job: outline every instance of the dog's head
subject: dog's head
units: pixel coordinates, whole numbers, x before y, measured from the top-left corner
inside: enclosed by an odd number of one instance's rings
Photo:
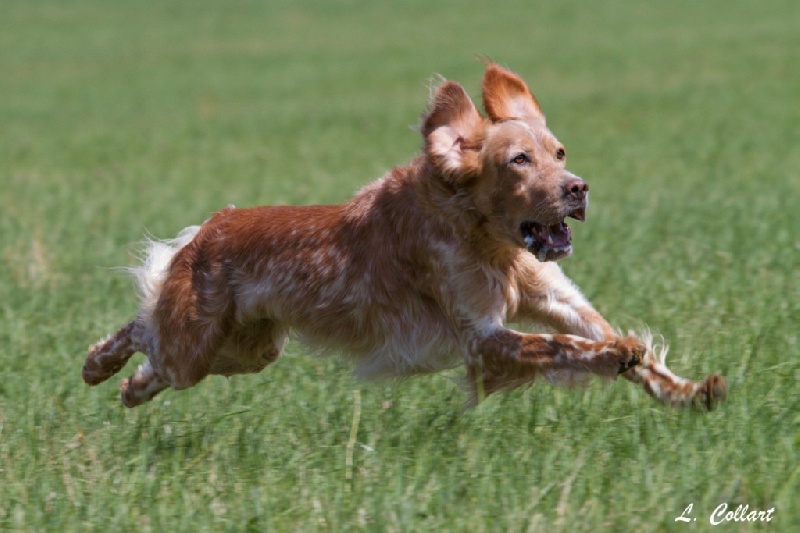
[[[545,119],[534,96],[523,81],[514,73],[489,63],[483,81],[483,101],[487,118],[482,117],[460,84],[447,81],[440,85],[434,94],[422,127],[427,157],[450,185],[469,196],[475,208],[485,218],[485,227],[493,238],[512,245],[525,247],[541,261],[554,261],[572,253],[570,228],[564,221],[567,216],[584,221],[588,204],[588,184],[565,169],[566,154],[563,146],[545,125]]]

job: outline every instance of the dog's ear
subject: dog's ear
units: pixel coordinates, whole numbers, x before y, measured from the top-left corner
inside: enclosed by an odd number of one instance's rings
[[[445,81],[433,91],[428,111],[423,118],[421,133],[425,140],[425,151],[432,162],[441,173],[455,182],[461,177],[475,175],[479,170],[479,161],[478,154],[483,138],[484,120],[462,86],[455,82]]]
[[[486,71],[483,79],[482,88],[483,103],[486,113],[493,122],[512,119],[531,120],[545,122],[545,118],[535,97],[522,79],[514,73],[490,62],[486,67]]]

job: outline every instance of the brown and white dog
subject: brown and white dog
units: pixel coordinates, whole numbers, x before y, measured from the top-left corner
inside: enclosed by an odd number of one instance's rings
[[[571,234],[565,218],[585,219],[589,185],[565,169],[565,149],[545,125],[545,119],[533,94],[516,74],[489,63],[482,83],[484,118],[459,84],[447,80],[435,88],[422,122],[423,152],[405,166],[397,167],[340,206],[226,208],[199,226],[187,228],[173,241],[151,242],[144,265],[135,269],[141,300],[138,316],[119,331],[89,348],[82,375],[88,385],[97,385],[121,370],[133,353],[142,351],[148,358],[121,386],[121,401],[129,408],[148,401],[168,386],[179,390],[194,386],[209,374],[257,373],[279,357],[291,331],[314,345],[336,350],[354,362],[358,376],[395,377],[434,372],[465,363],[471,398],[476,401],[493,392],[532,382],[538,374],[556,383],[573,383],[591,374],[607,377],[622,375],[665,404],[684,406],[699,404],[711,408],[727,393],[725,379],[715,374],[698,383],[675,376],[665,365],[666,347],[654,346],[649,335],[621,337],[590,304],[554,261],[572,253]],[[524,334],[505,327],[506,322],[535,322],[556,333]]]

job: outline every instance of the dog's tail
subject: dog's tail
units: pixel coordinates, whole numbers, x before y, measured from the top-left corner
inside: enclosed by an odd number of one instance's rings
[[[141,264],[127,269],[134,279],[139,302],[139,317],[147,323],[152,315],[161,292],[162,287],[167,275],[168,270],[174,256],[196,236],[202,226],[191,226],[183,229],[175,238],[165,240],[147,239],[143,244],[141,256]]]

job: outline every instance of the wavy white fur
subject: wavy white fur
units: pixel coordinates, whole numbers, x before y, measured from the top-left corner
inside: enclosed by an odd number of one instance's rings
[[[172,260],[179,250],[191,242],[202,226],[190,226],[183,229],[175,238],[162,240],[148,239],[143,243],[141,256],[142,260],[140,265],[125,269],[133,276],[139,301],[139,317],[149,324],[163,285],[167,272]]]

